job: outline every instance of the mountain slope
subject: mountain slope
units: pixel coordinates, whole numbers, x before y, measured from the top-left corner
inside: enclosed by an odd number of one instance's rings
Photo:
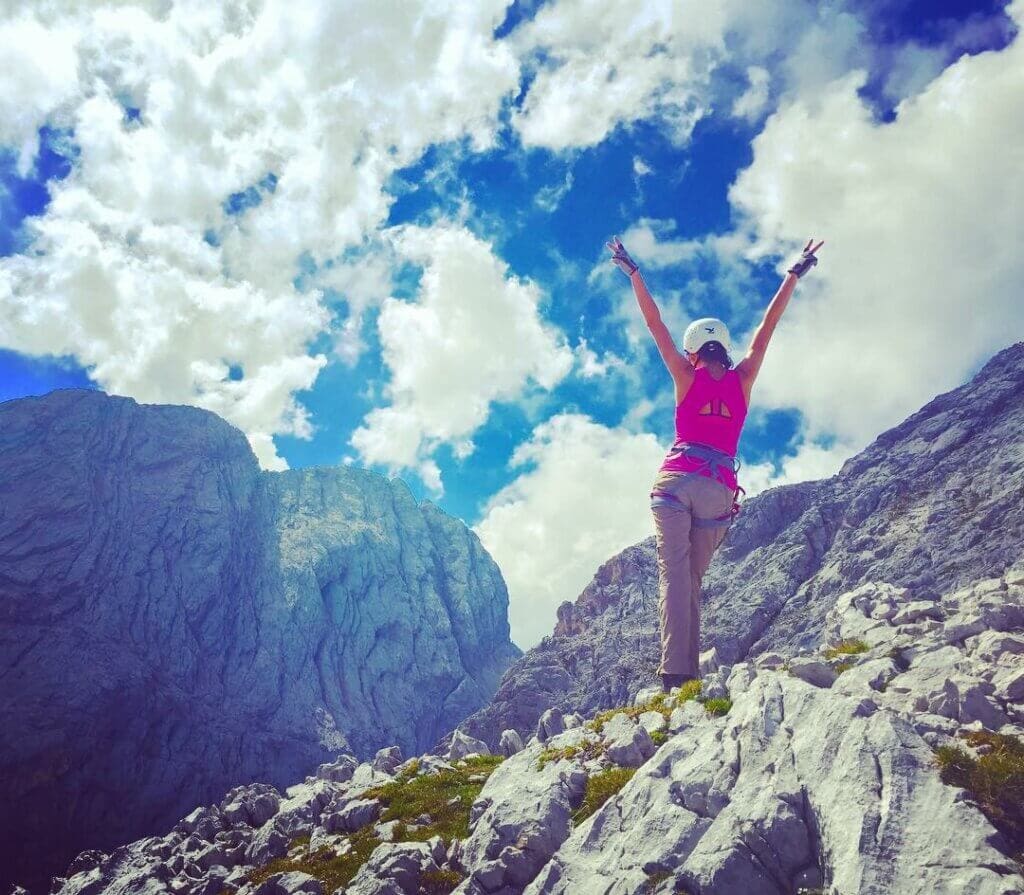
[[[88,390],[64,390],[0,405],[0,799],[19,810],[0,812],[0,877],[40,882],[84,847],[104,848],[159,828],[229,787],[259,779],[283,785],[345,748],[363,756],[390,742],[411,750],[424,748],[490,697],[503,670],[521,653],[509,640],[506,587],[498,569],[467,526],[425,501],[419,506],[405,483],[351,467],[262,473],[242,433],[210,413],[189,407],[146,405]]]

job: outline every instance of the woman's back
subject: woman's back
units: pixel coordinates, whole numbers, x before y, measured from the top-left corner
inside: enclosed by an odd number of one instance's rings
[[[684,443],[697,443],[706,445],[735,458],[740,434],[748,411],[742,381],[736,369],[729,369],[718,379],[712,376],[708,367],[700,366],[695,371],[693,381],[675,411],[675,441],[659,471],[694,472],[705,466],[703,460],[678,454],[674,449]],[[720,480],[734,490],[737,484],[734,473],[722,468]]]

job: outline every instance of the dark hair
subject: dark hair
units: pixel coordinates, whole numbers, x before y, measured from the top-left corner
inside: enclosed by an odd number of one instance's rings
[[[719,341],[710,341],[703,344],[696,353],[700,359],[706,362],[712,361],[716,361],[720,363],[727,369],[732,368],[732,362],[724,346]]]

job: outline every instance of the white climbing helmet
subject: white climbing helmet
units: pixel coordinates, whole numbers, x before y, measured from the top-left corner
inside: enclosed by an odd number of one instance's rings
[[[728,328],[724,322],[716,318],[702,318],[692,322],[687,328],[683,338],[683,349],[689,353],[696,353],[706,342],[719,341],[728,353],[731,347],[731,343]]]

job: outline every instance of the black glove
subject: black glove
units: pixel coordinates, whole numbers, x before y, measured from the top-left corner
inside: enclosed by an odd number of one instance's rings
[[[606,243],[607,248],[613,253],[613,257],[609,260],[614,263],[625,273],[630,277],[638,269],[638,265],[634,262],[617,236],[613,236],[612,241]]]
[[[814,254],[823,244],[823,241],[813,248],[810,247],[814,239],[810,239],[804,249],[799,260],[792,265],[786,272],[793,273],[799,278],[819,261]]]

